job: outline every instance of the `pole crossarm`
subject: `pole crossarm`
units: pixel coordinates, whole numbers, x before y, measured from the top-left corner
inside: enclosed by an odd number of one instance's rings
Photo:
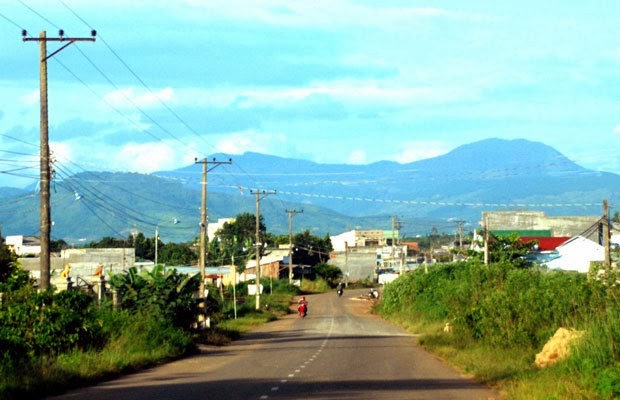
[[[64,36],[64,32],[65,31],[61,30],[58,37],[49,37],[42,35],[39,37],[27,37],[27,33],[24,29],[22,32],[22,40],[25,42],[68,42],[62,46],[58,49],[48,55],[45,55],[41,61],[42,62],[46,61],[54,56],[70,45],[76,42],[96,42],[96,31],[94,30],[91,31],[91,37],[68,37]]]

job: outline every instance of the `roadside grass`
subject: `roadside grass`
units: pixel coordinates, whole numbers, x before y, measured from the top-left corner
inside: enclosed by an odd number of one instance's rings
[[[36,399],[113,378],[122,374],[136,371],[163,363],[198,351],[197,344],[225,345],[258,326],[287,314],[294,297],[298,292],[298,288],[292,288],[287,284],[279,283],[277,292],[264,294],[261,298],[263,307],[259,310],[255,310],[255,302],[249,297],[239,306],[237,319],[229,318],[233,313],[227,309],[213,316],[215,321],[212,329],[191,332],[174,327],[169,321],[147,313],[139,314],[128,312],[109,310],[102,310],[99,318],[106,339],[104,347],[93,349],[77,349],[59,353],[51,357],[35,357],[16,368],[3,368],[0,377],[0,400]]]
[[[32,360],[30,364],[3,374],[0,378],[0,400],[22,399],[34,399],[60,393],[69,389],[95,383],[118,375],[122,373],[132,372],[189,354],[197,350],[188,334],[175,328],[159,320],[145,316],[134,318],[126,316],[116,319],[113,323],[120,323],[122,327],[116,336],[112,338],[104,348],[95,350],[75,350],[58,354],[53,357],[38,357]]]
[[[422,317],[412,318],[401,315],[390,315],[383,318],[417,335],[419,344],[465,374],[473,377],[479,382],[484,383],[495,389],[508,399],[551,400],[579,399],[588,400],[601,399],[600,395],[584,387],[584,379],[581,375],[568,373],[565,367],[560,366],[542,370],[535,367],[533,361],[537,350],[520,347],[496,347],[481,344],[459,336],[458,331],[447,334],[443,332],[443,325],[433,321],[425,321]]]
[[[332,289],[326,280],[318,278],[314,280],[303,280],[300,285],[300,288],[303,293],[323,293],[328,292]]]
[[[551,271],[522,269],[503,264],[480,265],[476,264],[453,264],[433,267],[428,273],[412,272],[387,286],[381,301],[373,310],[385,318],[417,335],[420,344],[466,374],[494,388],[506,398],[516,400],[569,399],[620,399],[620,288],[614,283],[618,281],[614,274],[611,284],[582,275]],[[558,327],[580,330],[582,337],[570,347],[570,356],[551,367],[541,369],[535,365],[535,358]],[[450,322],[450,332],[444,332],[445,322]]]
[[[254,297],[247,297],[244,303],[238,305],[237,312],[237,319],[234,318],[234,313],[230,304],[226,305],[224,314],[226,317],[218,320],[211,329],[201,331],[198,335],[197,342],[199,343],[219,346],[229,344],[231,341],[236,340],[244,333],[246,333],[265,323],[273,321],[286,314],[290,313],[290,307],[297,290],[286,287],[279,291],[261,296],[261,310],[256,310],[255,307]]]

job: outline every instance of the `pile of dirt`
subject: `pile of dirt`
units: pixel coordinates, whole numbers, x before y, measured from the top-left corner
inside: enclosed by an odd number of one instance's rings
[[[539,368],[544,368],[552,365],[566,358],[569,354],[571,345],[583,336],[584,332],[560,327],[553,336],[544,346],[540,353],[536,354],[535,363]]]

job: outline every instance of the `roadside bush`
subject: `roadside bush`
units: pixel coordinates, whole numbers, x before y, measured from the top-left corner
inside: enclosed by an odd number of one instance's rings
[[[3,323],[0,327],[0,340],[5,342],[3,356],[12,358],[11,353],[22,358],[27,354],[31,357],[45,355],[53,355],[76,348],[84,349],[92,347],[99,347],[103,344],[102,325],[95,311],[92,297],[80,291],[64,291],[56,293],[50,290],[39,293],[31,289],[14,292],[0,310],[0,319]]]
[[[7,246],[3,245],[0,248],[0,292],[9,292],[17,290],[30,284],[31,282],[28,272],[23,269],[19,263],[17,263],[17,256],[9,250]]]
[[[181,274],[174,270],[165,270],[163,266],[156,266],[150,271],[144,270],[139,273],[135,267],[129,269],[126,273],[113,275],[111,279],[111,285],[120,292],[121,307],[126,310],[132,310],[172,321],[173,326],[184,329],[189,329],[196,320],[199,310],[195,298],[195,294],[198,290],[200,283],[200,274],[190,275]]]
[[[314,266],[314,270],[315,274],[328,282],[330,286],[334,287],[337,281],[340,281],[342,278],[342,272],[339,267],[332,266],[326,263],[320,263]]]
[[[437,322],[450,322],[459,333],[490,345],[540,347],[559,326],[573,326],[585,315],[593,300],[593,290],[585,275],[517,267],[508,262],[494,263],[486,265],[480,262],[467,262],[433,266],[427,274],[422,270],[417,270],[403,276],[386,286],[380,309],[384,313],[409,312],[419,318]]]
[[[580,327],[585,333],[584,337],[573,347],[571,356],[567,362],[566,367],[570,374],[575,374],[583,377],[584,381],[598,392],[601,398],[620,398],[620,288],[614,287],[607,287],[602,284],[597,286],[589,313],[582,318],[583,322]]]

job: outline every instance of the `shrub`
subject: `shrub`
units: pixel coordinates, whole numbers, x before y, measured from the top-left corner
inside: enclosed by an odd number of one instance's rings
[[[198,290],[200,282],[200,274],[190,276],[179,273],[175,270],[165,270],[163,266],[155,266],[151,272],[144,270],[138,273],[136,268],[130,268],[126,273],[113,275],[111,279],[111,285],[121,293],[121,308],[153,315],[157,317],[170,320],[173,326],[188,330],[196,320],[199,310],[195,300],[195,294]],[[213,304],[209,300],[207,304]]]

